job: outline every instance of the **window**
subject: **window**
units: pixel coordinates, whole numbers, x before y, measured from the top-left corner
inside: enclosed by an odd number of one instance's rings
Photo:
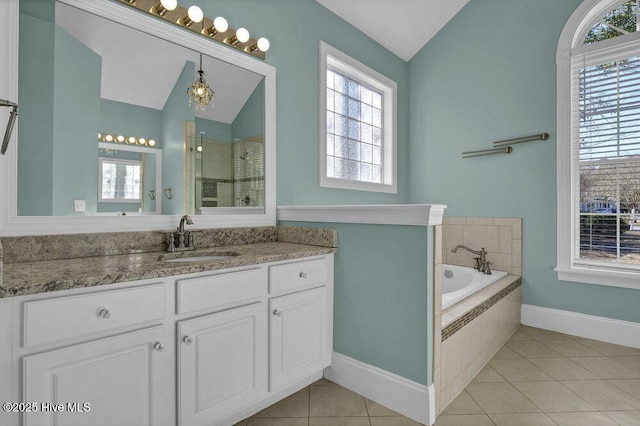
[[[140,161],[115,159],[100,158],[99,177],[99,202],[141,202],[141,187],[142,177],[141,173],[142,169]]]
[[[321,79],[320,160],[320,186],[327,187],[396,193],[397,189],[396,178],[396,83],[321,41],[320,46]]]
[[[558,277],[562,280],[635,288],[640,288],[640,34],[636,31],[638,27],[638,9],[636,1],[587,0],[578,8],[565,27],[559,43],[558,58]]]

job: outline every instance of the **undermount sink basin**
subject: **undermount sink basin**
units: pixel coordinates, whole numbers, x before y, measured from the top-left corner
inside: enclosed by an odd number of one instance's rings
[[[169,263],[183,263],[204,262],[209,261],[222,260],[236,257],[241,253],[234,252],[208,251],[200,252],[189,252],[165,254],[158,259],[158,260]]]
[[[209,255],[205,256],[183,257],[174,259],[163,260],[166,262],[171,263],[176,263],[197,262],[226,259],[236,257],[229,255]]]

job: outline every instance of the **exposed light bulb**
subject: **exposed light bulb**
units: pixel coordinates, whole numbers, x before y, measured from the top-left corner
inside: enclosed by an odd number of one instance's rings
[[[146,139],[144,138],[139,138],[138,140],[138,144],[140,145],[144,145],[146,143]]]
[[[265,52],[269,49],[270,45],[269,39],[262,37],[257,40],[257,46],[260,51]]]
[[[136,142],[136,141],[135,137],[129,137],[127,141],[128,144],[132,144]]]
[[[236,37],[239,42],[244,43],[248,41],[250,37],[249,31],[245,28],[239,28],[236,32]]]
[[[108,142],[112,142],[113,140],[113,136],[109,134],[105,136],[105,140]]]
[[[177,5],[177,0],[161,0],[160,3],[162,6],[164,8],[170,11],[172,11],[176,9]]]
[[[201,146],[197,146],[197,150],[198,152],[202,152],[203,151],[203,147]]]
[[[203,12],[201,8],[195,5],[192,6],[188,8],[188,16],[190,20],[196,23],[198,23],[202,21],[204,17],[204,16]]]
[[[204,89],[201,87],[199,87],[196,91],[196,93],[200,96],[202,96],[204,92]]]
[[[118,136],[117,137],[117,142],[123,142],[125,140],[124,136],[120,135]]]
[[[228,29],[228,24],[227,20],[223,17],[219,16],[214,19],[213,24],[215,28],[218,32],[226,32]]]
[[[150,139],[148,143],[149,145],[150,146],[154,146],[156,145],[156,141],[152,139],[151,140]]]

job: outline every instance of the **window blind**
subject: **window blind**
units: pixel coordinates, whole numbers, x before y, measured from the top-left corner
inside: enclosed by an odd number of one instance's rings
[[[616,56],[589,55],[573,58],[573,68],[573,166],[574,254],[574,263],[587,264],[626,264],[640,268],[640,56],[637,48],[634,54],[630,52],[616,52]]]

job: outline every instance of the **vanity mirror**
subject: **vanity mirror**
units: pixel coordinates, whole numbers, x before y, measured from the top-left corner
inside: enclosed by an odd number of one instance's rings
[[[0,5],[8,13],[0,15],[7,24],[3,32],[14,31],[8,41],[0,41],[10,49],[17,71],[0,68],[0,88],[9,86],[9,96],[19,100],[20,116],[7,157],[3,159],[1,196],[7,201],[2,208],[2,234],[36,233],[40,229],[51,233],[93,230],[98,219],[103,230],[159,229],[175,226],[175,218],[185,214],[202,215],[195,224],[204,227],[275,225],[275,70],[270,66],[192,32],[178,28],[110,0],[45,0],[36,2],[11,0]],[[187,93],[201,69],[214,93],[214,100],[202,110],[191,104]],[[111,200],[104,198],[105,163],[115,175],[120,193]],[[119,196],[126,191],[137,194],[128,201]],[[19,34],[14,30],[19,21]]]

